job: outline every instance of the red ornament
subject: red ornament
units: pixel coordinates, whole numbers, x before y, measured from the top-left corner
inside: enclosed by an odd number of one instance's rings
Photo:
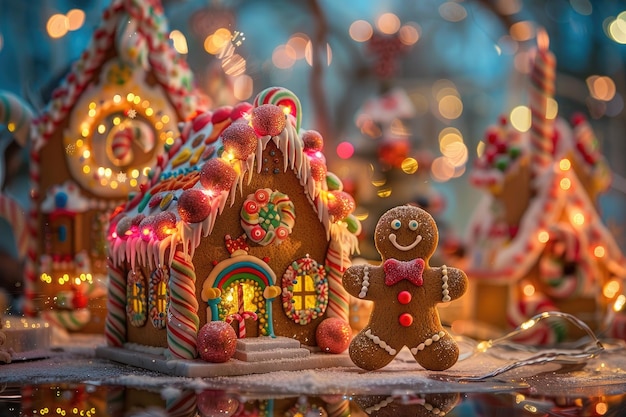
[[[333,221],[337,221],[346,218],[349,214],[353,212],[355,208],[355,202],[351,195],[345,192],[341,191],[331,191],[330,193],[328,207],[329,213]]]
[[[225,152],[231,153],[236,159],[243,160],[247,159],[249,155],[253,154],[256,150],[258,141],[255,131],[252,127],[247,124],[238,122],[230,125],[222,133],[222,142],[224,146]]]
[[[197,188],[193,188],[184,191],[179,198],[178,203],[178,212],[182,220],[188,223],[198,223],[207,218],[211,210],[210,197],[203,191]]]
[[[200,184],[206,189],[214,192],[229,191],[231,188],[236,178],[236,173],[232,166],[227,162],[219,158],[214,158],[206,162],[202,167],[200,173]]]
[[[325,180],[327,172],[327,168],[324,161],[317,158],[310,158],[310,172],[313,179],[317,181],[321,181]]]
[[[314,130],[309,130],[302,133],[301,138],[303,141],[304,146],[304,150],[316,152],[317,151],[322,151],[324,142],[320,133]]]
[[[236,415],[241,405],[239,401],[235,398],[222,391],[203,391],[197,395],[197,407],[202,416],[224,416],[224,417]]]
[[[283,131],[286,125],[286,118],[285,114],[281,108],[272,104],[264,104],[252,110],[251,125],[259,136],[277,136]]]
[[[204,325],[199,331],[197,341],[197,345],[200,357],[207,362],[218,363],[222,363],[228,361],[235,353],[237,341],[237,337],[234,329],[228,323],[221,321],[211,321]]]
[[[349,324],[338,318],[327,318],[318,325],[316,332],[316,340],[317,344],[323,352],[338,354],[344,352],[349,346],[351,338],[351,330]]]

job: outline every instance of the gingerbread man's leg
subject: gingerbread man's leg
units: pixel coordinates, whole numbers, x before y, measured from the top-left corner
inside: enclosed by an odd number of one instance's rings
[[[382,368],[393,360],[397,354],[398,350],[388,345],[385,341],[380,339],[371,328],[372,327],[368,326],[355,336],[350,345],[349,352],[351,358],[355,365],[366,370],[376,370]]]
[[[417,362],[426,369],[436,371],[446,370],[452,366],[458,361],[459,351],[457,344],[447,332],[442,330],[427,338],[417,346],[410,349]]]

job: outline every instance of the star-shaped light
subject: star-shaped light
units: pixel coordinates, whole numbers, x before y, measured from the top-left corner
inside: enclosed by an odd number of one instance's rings
[[[121,183],[125,183],[127,179],[127,176],[125,172],[121,172],[121,170],[117,175],[117,181]]]
[[[127,113],[127,116],[131,119],[132,119],[136,118],[137,114],[137,111],[134,109],[129,109]]]

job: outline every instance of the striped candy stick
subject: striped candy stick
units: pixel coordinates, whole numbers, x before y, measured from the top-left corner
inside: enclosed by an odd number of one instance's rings
[[[121,268],[114,264],[110,256],[107,261],[109,283],[108,287],[107,308],[107,314],[105,322],[105,338],[109,346],[120,347],[126,340],[126,311],[125,307],[126,303],[126,277]]]
[[[552,163],[554,123],[554,118],[547,118],[548,102],[553,98],[555,89],[556,65],[556,60],[549,48],[549,38],[545,30],[541,29],[537,34],[537,45],[531,71],[530,84],[531,84],[530,93],[531,126],[530,133],[532,166],[533,174],[535,178],[542,173]]]
[[[171,265],[170,276],[170,300],[168,308],[167,336],[169,352],[174,358],[185,359],[194,359],[197,355],[197,336],[199,325],[198,309],[199,305],[195,295],[196,274],[190,255],[181,251],[176,251]]]

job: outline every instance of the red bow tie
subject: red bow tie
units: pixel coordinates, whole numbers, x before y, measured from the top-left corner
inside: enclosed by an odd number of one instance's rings
[[[425,260],[418,258],[411,261],[399,261],[395,259],[389,259],[384,262],[385,280],[385,284],[389,286],[393,285],[404,279],[408,280],[416,286],[423,286],[423,279],[422,275],[425,267]]]

